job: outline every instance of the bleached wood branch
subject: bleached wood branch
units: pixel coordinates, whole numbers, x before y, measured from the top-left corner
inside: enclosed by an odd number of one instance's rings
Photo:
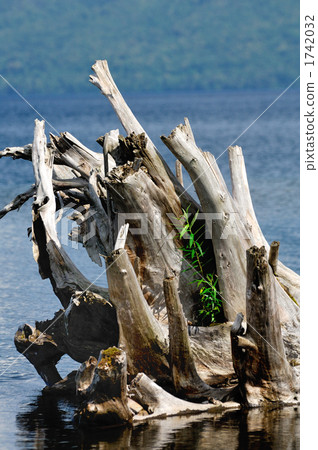
[[[146,147],[142,155],[144,163],[152,177],[167,191],[168,195],[172,195],[174,191],[176,192],[175,199],[176,204],[182,202],[183,207],[186,208],[190,205],[194,212],[200,208],[188,193],[182,186],[172,172],[157,150],[155,146],[139,122],[134,115],[122,96],[112,77],[106,60],[97,60],[92,68],[96,75],[90,75],[90,82],[101,90],[102,94],[109,100],[123,127],[128,135],[132,133],[138,135],[144,133],[146,138]]]
[[[53,161],[52,148],[46,146],[46,139],[44,131],[44,121],[35,120],[34,142],[32,148],[32,159],[36,183],[36,197],[33,208],[33,224],[32,228],[33,244],[33,251],[34,257],[39,266],[40,275],[44,278],[50,278],[54,291],[59,298],[63,306],[67,307],[71,296],[74,291],[84,291],[89,290],[98,294],[105,298],[108,298],[108,291],[93,284],[79,271],[62,247],[57,235],[55,218],[56,204],[53,190],[52,177]]]
[[[143,373],[139,373],[132,382],[131,386],[131,390],[138,402],[145,406],[150,415],[135,415],[133,419],[134,422],[138,422],[156,418],[162,418],[176,415],[193,414],[198,414],[204,412],[221,411],[227,409],[239,409],[240,407],[238,403],[231,402],[223,403],[217,401],[213,404],[201,404],[189,402],[175,397],[164,390]]]
[[[8,147],[1,151],[0,152],[0,158],[5,157],[10,157],[13,159],[20,159],[31,160],[32,148],[32,144],[28,144],[22,147]]]
[[[25,192],[18,195],[8,204],[3,208],[0,211],[0,219],[1,219],[9,212],[18,209],[34,195],[36,191],[35,186],[33,185],[26,191]]]

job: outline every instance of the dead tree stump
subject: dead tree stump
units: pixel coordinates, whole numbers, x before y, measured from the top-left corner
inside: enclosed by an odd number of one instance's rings
[[[129,424],[132,420],[132,414],[127,403],[127,365],[125,352],[115,347],[100,351],[99,359],[95,368],[91,383],[87,388],[85,392],[85,400],[81,408],[76,415],[76,420],[79,425],[91,424],[93,423],[108,426],[115,426]],[[81,384],[79,379],[82,377],[86,378],[86,372],[82,371],[77,378],[77,384]]]
[[[239,387],[244,403],[249,406],[259,406],[265,403],[273,403],[290,404],[297,403],[297,388],[292,368],[286,359],[281,330],[279,311],[276,296],[276,284],[271,280],[274,276],[267,260],[265,247],[260,248],[253,246],[247,252],[247,277],[246,300],[246,311],[247,331],[244,335],[244,327],[242,327],[243,315],[239,313],[231,329],[232,353],[234,367],[239,380]]]

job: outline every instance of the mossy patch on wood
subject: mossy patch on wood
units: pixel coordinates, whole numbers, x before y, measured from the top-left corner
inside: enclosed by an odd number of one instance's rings
[[[121,355],[122,351],[116,347],[111,347],[109,348],[101,351],[99,360],[98,365],[99,366],[104,365],[102,366],[107,365],[112,366],[115,362],[117,358],[117,357]]]

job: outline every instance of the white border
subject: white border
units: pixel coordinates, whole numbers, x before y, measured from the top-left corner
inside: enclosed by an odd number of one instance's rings
[[[301,280],[301,444],[304,449],[314,448],[317,444],[317,414],[316,410],[317,404],[317,394],[318,384],[316,380],[317,373],[318,349],[318,265],[316,259],[316,253],[318,249],[318,151],[316,144],[315,153],[315,166],[317,170],[307,170],[306,159],[307,121],[305,115],[307,111],[307,82],[315,81],[315,145],[318,139],[317,129],[318,125],[318,97],[317,93],[318,73],[318,0],[301,0],[300,5],[300,169],[301,191]],[[305,60],[305,29],[305,18],[307,16],[314,16],[314,47],[312,51],[314,55],[314,66],[304,64],[311,58]]]

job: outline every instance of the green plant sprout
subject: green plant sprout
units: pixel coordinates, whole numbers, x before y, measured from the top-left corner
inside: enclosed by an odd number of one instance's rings
[[[198,312],[198,317],[202,322],[210,324],[216,321],[216,317],[222,310],[222,300],[219,295],[217,288],[218,277],[214,274],[205,274],[204,267],[209,261],[203,263],[203,259],[206,253],[202,248],[202,239],[204,224],[194,231],[194,225],[198,217],[198,210],[190,222],[189,211],[189,206],[186,210],[182,209],[183,214],[179,218],[183,225],[178,237],[186,243],[181,249],[183,251],[184,259],[189,266],[182,272],[186,272],[192,269],[195,271],[193,278],[189,283],[192,284],[196,284],[199,289],[200,301]],[[184,238],[186,234],[187,239]]]

